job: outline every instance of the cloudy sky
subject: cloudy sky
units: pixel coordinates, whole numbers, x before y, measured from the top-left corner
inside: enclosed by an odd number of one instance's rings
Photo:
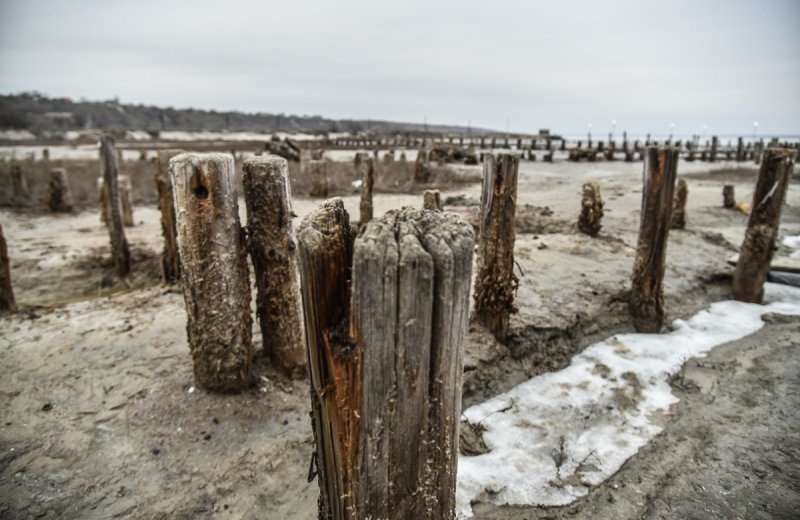
[[[617,132],[666,134],[674,122],[676,135],[709,133],[750,135],[757,120],[759,135],[800,133],[800,0],[673,0],[425,1],[288,0],[272,1],[141,0],[127,2],[111,0],[0,0],[0,94],[36,90],[48,95],[95,99],[120,98],[123,102],[229,110],[316,114],[328,117],[423,121],[527,132],[546,127],[565,134],[585,133],[588,122],[598,134],[610,131],[612,120],[617,120]]]

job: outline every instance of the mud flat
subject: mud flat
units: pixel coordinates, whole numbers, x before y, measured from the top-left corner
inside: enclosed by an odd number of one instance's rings
[[[131,282],[124,285],[110,276],[108,236],[96,210],[55,217],[0,209],[0,218],[7,240],[19,311],[0,316],[0,410],[0,518],[315,518],[318,483],[307,481],[312,442],[307,382],[286,380],[260,356],[261,331],[253,329],[257,355],[253,388],[238,396],[215,396],[193,386],[182,299],[175,289],[159,285],[157,265],[161,244],[158,210],[153,205],[135,208],[136,226],[127,231],[137,262]],[[509,508],[474,504],[475,518],[635,517],[652,515],[669,518],[738,516],[774,518],[798,510],[797,397],[800,392],[800,334],[795,320],[772,315],[766,327],[752,336],[718,347],[707,358],[689,362],[672,385],[681,400],[660,434],[608,480],[571,505],[561,508]],[[516,254],[520,284],[507,345],[498,344],[482,327],[473,326],[466,346],[464,408],[506,391],[537,374],[560,369],[590,343],[633,329],[626,305],[641,203],[641,163],[523,163],[520,168]],[[740,245],[747,216],[722,208],[722,185],[734,183],[738,200],[750,200],[757,170],[732,163],[680,163],[678,173],[688,184],[688,226],[670,233],[665,283],[668,319],[685,318],[715,301],[729,299],[732,269],[725,261]],[[596,239],[577,232],[582,183],[599,181],[606,204],[603,228]],[[472,219],[481,186],[472,183],[442,190],[446,208]],[[800,235],[800,186],[796,173],[788,190],[780,237]],[[420,195],[375,193],[375,213],[423,202]],[[301,218],[320,202],[295,194],[294,210]],[[344,199],[350,215],[358,215],[358,197],[352,194]]]

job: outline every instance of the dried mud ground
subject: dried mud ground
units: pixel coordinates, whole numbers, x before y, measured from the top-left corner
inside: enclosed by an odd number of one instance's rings
[[[0,516],[4,518],[141,518],[308,519],[316,517],[317,483],[307,481],[312,446],[307,381],[290,381],[274,371],[258,351],[253,387],[239,396],[219,396],[194,387],[185,332],[185,313],[180,292],[158,284],[158,253],[161,242],[157,209],[140,206],[127,236],[135,255],[134,276],[125,284],[114,278],[108,258],[108,236],[95,210],[59,217],[0,209],[0,219],[8,241],[19,311],[0,316]],[[626,463],[616,475],[570,506],[559,508],[510,508],[475,504],[475,518],[789,518],[800,509],[800,321],[771,315],[766,326],[754,335],[716,348],[706,359],[690,360],[672,384],[681,401],[663,432]],[[626,305],[641,203],[641,163],[534,163],[521,162],[516,252],[520,282],[510,340],[501,346],[478,326],[472,326],[466,347],[464,403],[465,407],[508,389],[534,375],[565,366],[572,355],[594,341],[632,328]],[[751,198],[757,170],[732,163],[680,163],[679,172],[689,186],[688,229],[671,232],[665,285],[669,318],[686,317],[716,300],[728,298],[732,268],[725,262],[741,242],[747,216],[721,207],[722,184],[734,183],[739,201]],[[582,182],[599,181],[607,204],[603,232],[594,240],[575,231]],[[443,192],[447,208],[474,219],[480,187],[475,184]],[[800,183],[795,172],[783,212],[781,236],[800,234]],[[377,194],[376,214],[406,205],[421,205],[419,195]],[[302,217],[320,201],[296,197],[295,212]],[[353,220],[357,219],[358,198],[344,198]],[[262,342],[257,325],[253,332],[257,349]]]

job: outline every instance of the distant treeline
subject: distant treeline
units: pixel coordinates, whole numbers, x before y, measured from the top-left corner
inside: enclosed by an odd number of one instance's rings
[[[438,133],[459,133],[468,131],[465,127],[441,125],[432,125],[366,120],[339,120],[327,119],[320,116],[301,116],[280,114],[229,112],[137,105],[120,103],[118,99],[103,101],[75,101],[69,98],[50,98],[36,92],[0,96],[0,129],[28,130],[34,133],[55,131],[92,129],[146,130],[154,135],[163,130],[179,130],[295,132],[319,133],[334,132],[347,132],[352,133],[370,131],[378,133],[417,132],[425,130]],[[472,129],[485,133],[489,132],[481,129]]]

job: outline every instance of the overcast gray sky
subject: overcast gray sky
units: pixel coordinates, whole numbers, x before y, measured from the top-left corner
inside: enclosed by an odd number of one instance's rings
[[[800,0],[520,1],[320,1],[288,0],[251,2],[231,1],[0,0],[0,93],[37,90],[48,95],[107,99],[117,95],[123,102],[229,110],[316,114],[334,118],[362,118],[459,124],[527,132],[546,126],[560,133],[585,133],[589,121],[597,134],[607,133],[616,118],[618,131],[667,133],[672,122],[678,135],[707,132],[751,135],[754,121],[759,121],[759,135],[800,133]]]

